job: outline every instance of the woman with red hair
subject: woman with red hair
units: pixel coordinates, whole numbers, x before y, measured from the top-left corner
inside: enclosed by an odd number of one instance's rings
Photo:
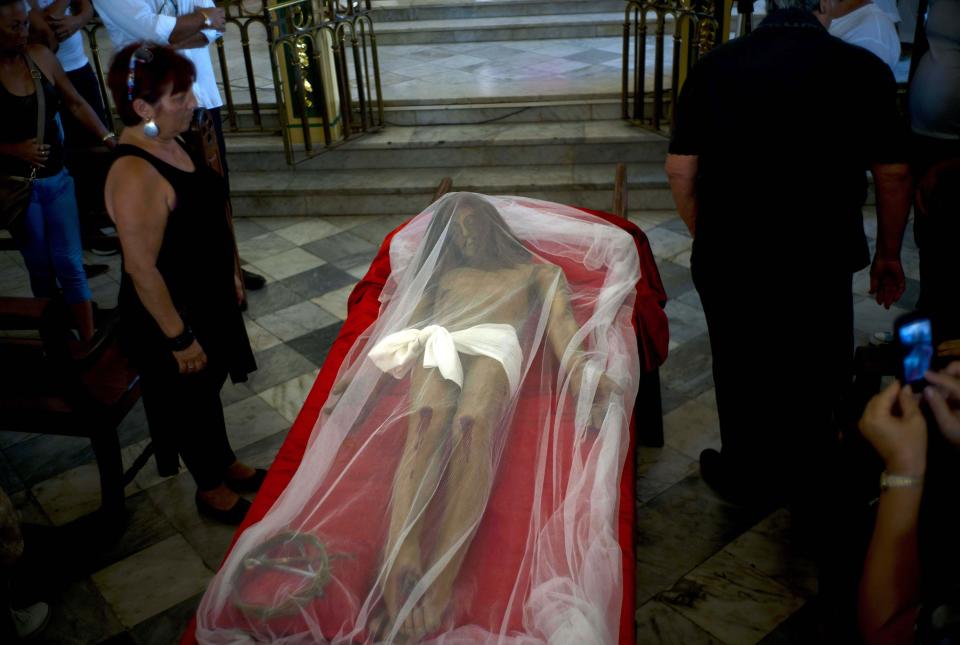
[[[119,302],[123,346],[139,369],[146,412],[161,474],[172,475],[179,469],[178,454],[197,483],[196,503],[200,512],[221,522],[240,523],[250,506],[238,493],[258,490],[265,474],[238,461],[229,445],[219,393],[228,374],[238,383],[256,368],[240,308],[243,292],[236,266],[232,233],[224,212],[227,191],[224,179],[199,160],[194,161],[178,137],[189,128],[196,103],[191,87],[196,73],[192,63],[167,47],[135,43],[119,51],[110,68],[109,83],[117,110],[125,125],[105,187],[106,208],[117,227],[123,254],[123,272]]]

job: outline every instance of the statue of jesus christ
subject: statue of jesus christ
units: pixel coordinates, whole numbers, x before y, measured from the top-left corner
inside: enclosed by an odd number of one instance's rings
[[[384,585],[382,627],[413,643],[441,627],[449,606],[453,585],[485,507],[496,471],[497,443],[503,441],[501,420],[519,384],[522,357],[518,337],[534,334],[528,327],[539,316],[530,310],[549,302],[545,341],[559,362],[580,328],[574,318],[563,272],[557,266],[539,261],[513,234],[495,207],[477,195],[460,194],[439,208],[428,228],[422,254],[438,252],[437,266],[411,319],[417,326],[384,339],[369,355],[387,372],[402,362],[393,359],[399,346],[405,360],[398,366],[410,383],[408,430],[390,501],[390,526],[383,559],[391,564]],[[602,375],[592,411],[594,428],[599,427],[609,397],[617,388]],[[579,391],[586,354],[578,349],[565,358],[575,401]],[[462,364],[459,378],[444,375],[443,359]],[[424,366],[418,355],[431,352],[448,354],[433,358],[440,366]],[[437,350],[449,334],[454,340]],[[400,625],[394,624],[401,613],[407,615]]]

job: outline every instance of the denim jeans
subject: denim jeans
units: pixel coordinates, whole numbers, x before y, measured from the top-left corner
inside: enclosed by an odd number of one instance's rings
[[[57,293],[58,283],[68,304],[77,304],[93,299],[84,270],[78,212],[73,179],[64,168],[60,173],[49,177],[35,179],[29,207],[15,228],[13,235],[27,266],[34,296],[40,298],[52,297]]]

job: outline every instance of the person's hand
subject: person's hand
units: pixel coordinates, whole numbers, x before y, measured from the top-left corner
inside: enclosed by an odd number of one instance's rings
[[[57,37],[58,41],[62,42],[72,36],[83,27],[84,22],[81,18],[71,15],[63,15],[61,16],[48,16],[47,22]]]
[[[860,431],[877,452],[884,462],[887,472],[899,475],[920,475],[924,473],[926,465],[927,429],[925,420],[909,386],[902,386],[899,382],[895,382],[870,400],[859,423]]]
[[[600,377],[597,387],[597,390],[591,410],[589,430],[594,433],[599,431],[605,418],[611,397],[622,395],[623,390],[619,385],[605,374]]]
[[[349,371],[335,381],[331,388],[327,403],[323,410],[325,414],[331,414],[342,395],[349,386],[353,379],[353,375]]]
[[[954,445],[960,448],[960,362],[953,362],[940,373],[927,372],[925,377],[931,385],[924,389],[924,395],[936,419],[942,434]]]
[[[352,382],[354,375],[348,372],[335,382],[331,389],[331,394],[337,396],[342,395]]]
[[[937,348],[937,355],[940,357],[960,357],[960,339],[950,339],[952,340],[947,340],[940,343]]]
[[[37,139],[31,139],[16,144],[12,144],[9,149],[12,155],[36,167],[43,168],[49,157],[50,151],[50,146],[46,144],[38,144]]]
[[[828,29],[832,21],[830,15],[831,3],[827,0],[820,0],[818,9],[813,12],[814,15],[823,26],[824,28]]]
[[[238,305],[242,305],[244,301],[246,296],[242,279],[239,272],[235,272],[234,277],[234,282],[235,292],[237,299]]]
[[[205,19],[209,19],[211,23],[211,28],[221,32],[225,31],[226,26],[225,19],[226,17],[224,8],[216,7],[218,8],[206,8],[198,10]]]
[[[893,304],[899,300],[906,288],[904,272],[899,258],[888,259],[878,256],[874,260],[871,268],[869,293],[875,296],[876,302],[888,309]]]
[[[178,364],[180,374],[189,374],[196,373],[204,369],[207,363],[207,356],[197,340],[194,340],[190,346],[181,351],[174,351],[173,354]]]

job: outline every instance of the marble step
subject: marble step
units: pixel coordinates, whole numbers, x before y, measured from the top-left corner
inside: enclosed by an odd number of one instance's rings
[[[621,114],[620,98],[597,96],[575,98],[564,100],[525,100],[493,101],[489,99],[469,103],[417,104],[408,101],[394,104],[386,102],[385,119],[388,126],[438,125],[468,125],[488,123],[541,123],[565,121],[581,122],[619,119]]]
[[[266,132],[279,136],[282,127],[279,114],[274,103],[267,106],[261,106],[259,125],[253,110],[247,105],[238,105],[236,111],[236,124],[240,131],[250,132],[262,128]],[[223,117],[223,123],[226,136],[234,136],[231,132],[232,124],[225,106],[222,111]]]
[[[436,187],[444,176],[452,177],[454,190],[504,195],[520,195],[597,209],[610,209],[613,197],[615,164],[593,164],[578,166],[552,166],[523,168],[476,168],[392,169],[369,174],[346,170],[250,172],[231,172],[231,190],[234,216],[318,216],[417,213],[428,203]],[[628,166],[629,203],[632,210],[664,210],[672,208],[672,200],[662,162],[632,164]]]
[[[381,23],[401,21],[466,19],[517,16],[531,16],[623,11],[625,7],[623,0],[595,0],[588,2],[579,0],[375,0],[373,7],[374,22]]]
[[[621,115],[621,103],[619,95],[596,94],[545,99],[545,97],[490,97],[438,103],[434,100],[423,100],[385,101],[384,115],[387,126],[438,125],[469,125],[489,123],[541,123],[565,121],[576,121],[580,122],[619,119]],[[261,108],[261,122],[258,126],[250,106],[239,106],[237,113],[237,124],[241,132],[250,132],[262,127],[264,132],[278,134],[281,127],[279,114],[273,105]],[[225,126],[229,134],[230,124],[225,117]],[[647,97],[647,103],[652,106],[652,97]]]
[[[430,168],[540,166],[544,167],[577,164],[652,162],[663,160],[668,142],[664,136],[634,127],[620,120],[582,122],[516,123],[390,127],[355,139],[297,164],[297,170],[351,169],[372,170],[399,168]],[[248,171],[284,170],[286,166],[283,145],[279,137],[235,135],[228,140],[228,162],[231,170]]]
[[[476,99],[452,100],[448,102],[438,103],[434,100],[422,100],[384,101],[385,122],[389,126],[436,125],[467,125],[496,122],[501,123],[536,123],[566,121],[590,121],[619,119],[621,115],[621,104],[619,95],[607,95],[598,94],[544,99],[547,97],[487,97]],[[258,126],[253,111],[247,106],[237,106],[237,124],[241,132],[249,132],[262,127],[264,132],[279,133],[281,127],[279,115],[274,105],[262,107]],[[229,132],[230,125],[225,116],[225,126]]]
[[[441,20],[420,20],[388,22],[375,25],[378,45],[405,45],[502,41],[607,37],[622,35],[623,11],[616,12],[509,17]]]

